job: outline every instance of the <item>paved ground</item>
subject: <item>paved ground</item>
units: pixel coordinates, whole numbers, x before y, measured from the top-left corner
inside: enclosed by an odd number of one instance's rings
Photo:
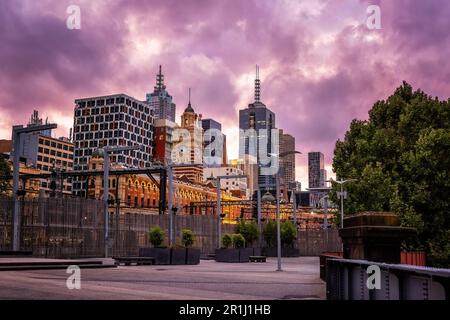
[[[169,299],[319,299],[325,299],[325,283],[319,279],[319,258],[315,257],[283,258],[283,272],[276,272],[276,258],[269,258],[267,263],[252,263],[236,264],[220,263],[209,260],[202,260],[199,266],[122,266],[117,268],[99,269],[81,269],[81,290],[69,290],[66,286],[66,280],[69,275],[63,270],[13,271],[0,271],[0,299],[158,299],[162,300]]]

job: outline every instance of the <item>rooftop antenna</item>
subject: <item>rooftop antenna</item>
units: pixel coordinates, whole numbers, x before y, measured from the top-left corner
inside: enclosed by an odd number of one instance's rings
[[[162,73],[162,67],[163,66],[159,65],[159,73],[157,75],[156,79],[156,83],[155,90],[160,91],[164,90],[166,88],[164,84],[164,75]]]
[[[188,100],[188,105],[191,105],[191,88],[189,88],[188,91],[188,96],[189,102]]]
[[[256,71],[255,88],[255,102],[260,102],[261,89],[260,85],[259,72],[259,67],[260,66],[256,65]]]

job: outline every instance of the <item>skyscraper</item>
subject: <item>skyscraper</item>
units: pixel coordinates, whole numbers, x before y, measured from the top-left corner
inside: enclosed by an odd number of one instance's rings
[[[239,129],[247,131],[247,134],[243,134],[240,130],[239,158],[244,160],[244,156],[248,154],[255,156],[259,165],[258,170],[258,183],[259,187],[264,189],[268,187],[272,188],[275,183],[275,179],[274,175],[264,175],[261,171],[261,166],[270,166],[270,164],[264,164],[261,158],[259,141],[267,141],[265,156],[270,158],[269,154],[274,152],[276,150],[272,150],[272,139],[271,130],[276,128],[275,125],[275,114],[262,103],[260,98],[261,94],[261,89],[259,75],[259,68],[257,65],[256,71],[254,102],[248,105],[248,107],[240,110],[239,113]],[[253,148],[250,141],[256,142],[255,148]],[[254,132],[248,131],[250,129],[254,129]]]
[[[308,152],[308,176],[309,180],[308,182],[309,188],[317,188],[325,186],[324,175],[326,175],[324,168],[324,155],[320,152]]]
[[[290,154],[280,159],[280,168],[282,168],[281,176],[283,182],[286,186],[290,186],[291,184],[295,182],[295,154]],[[295,137],[289,134],[285,134],[282,129],[280,132],[280,154],[286,152],[295,152]]]
[[[124,94],[116,94],[114,95],[93,97],[75,100],[73,140],[74,144],[74,170],[88,170],[88,164],[94,150],[109,146],[128,146],[139,145],[143,146],[144,150],[125,151],[119,154],[114,154],[110,156],[111,163],[119,163],[131,167],[150,167],[152,163],[153,135],[153,115],[148,104]],[[73,184],[73,192],[78,195],[83,195],[86,188],[83,181],[76,179]]]
[[[155,119],[166,119],[175,122],[175,118],[176,106],[172,101],[172,96],[166,91],[166,87],[164,84],[164,76],[162,73],[162,68],[160,64],[159,68],[159,72],[156,77],[156,85],[153,92],[146,95],[146,101],[151,107],[153,111]]]

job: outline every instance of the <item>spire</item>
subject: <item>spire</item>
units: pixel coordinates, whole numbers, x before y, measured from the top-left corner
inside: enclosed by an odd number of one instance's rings
[[[255,87],[255,102],[260,102],[261,89],[260,85],[259,72],[259,67],[260,66],[256,65],[256,70]]]
[[[159,72],[156,77],[156,82],[155,91],[160,91],[165,90],[166,86],[164,84],[164,75],[162,73],[162,67],[163,66],[159,65]]]
[[[188,105],[184,112],[190,112],[194,113],[194,110],[191,105],[191,88],[189,88],[188,95],[189,99],[188,101]]]

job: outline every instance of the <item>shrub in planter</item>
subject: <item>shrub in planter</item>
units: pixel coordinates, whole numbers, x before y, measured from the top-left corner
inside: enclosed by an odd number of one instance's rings
[[[161,247],[164,241],[165,235],[164,231],[158,226],[154,226],[148,233],[149,240],[153,247],[149,248],[139,248],[139,256],[154,257],[155,259],[155,264],[170,264],[171,260],[171,249],[169,248]]]
[[[239,249],[237,249],[233,248],[234,244],[233,241],[234,235],[226,234],[225,233],[222,237],[222,248],[216,249],[216,261],[221,262],[239,262]]]
[[[193,243],[194,245],[195,240],[195,236],[191,229],[183,229],[182,232],[182,243],[186,249],[185,263],[188,264],[199,264],[200,262],[200,249],[196,248],[192,248]]]
[[[159,247],[161,246],[163,242],[165,237],[165,232],[159,227],[161,226],[156,226],[152,228],[151,228],[149,232],[148,233],[149,240],[151,244],[155,247]]]
[[[191,247],[194,243],[194,233],[189,229],[183,229],[182,232],[182,242],[183,246],[187,248]]]
[[[224,234],[222,237],[221,244],[222,242],[222,247],[225,248],[230,248],[232,245],[232,238],[230,234]]]
[[[232,243],[234,248],[243,248],[245,245],[245,240],[242,234],[233,234],[232,237]]]
[[[240,222],[236,227],[236,234],[240,234],[244,237],[246,246],[251,246],[254,242],[258,240],[258,228],[255,222],[248,223],[244,222]]]

